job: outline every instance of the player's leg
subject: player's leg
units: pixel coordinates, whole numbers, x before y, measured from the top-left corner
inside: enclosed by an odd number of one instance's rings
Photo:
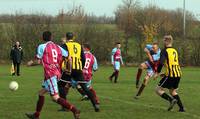
[[[177,100],[177,103],[179,107],[179,111],[181,112],[185,112],[184,107],[180,98],[177,92],[178,85],[180,80],[179,76],[178,78],[174,78],[173,83],[174,84],[172,89],[169,90],[171,95]]]
[[[166,77],[163,77],[159,83],[159,84],[156,88],[156,93],[161,97],[166,100],[170,102],[170,107],[169,105],[168,111],[170,111],[174,106],[177,102],[177,100],[172,97],[166,93],[165,94],[164,88],[166,88],[170,89],[171,87],[171,79],[170,78],[165,76]]]
[[[71,86],[71,84],[64,81],[71,81],[71,76],[64,73],[63,72],[61,79],[63,79],[58,82],[59,93],[60,97],[64,98],[65,100],[68,93]]]
[[[114,71],[110,77],[109,78],[110,81],[112,82],[113,77],[115,77],[115,81],[117,76],[118,78],[119,70],[116,69],[118,69],[117,66],[118,68],[118,63],[121,63],[117,61],[115,61],[113,66],[114,70]]]
[[[116,61],[115,64],[115,68],[114,66],[115,72],[115,78],[114,83],[117,83],[118,75],[119,77],[120,66],[120,62]]]
[[[55,75],[54,77],[53,77],[48,80],[47,80],[49,88],[50,94],[53,100],[54,101],[63,107],[67,109],[68,109],[73,112],[75,119],[79,119],[80,112],[77,108],[76,110],[76,107],[69,103],[66,99],[62,98],[58,95],[58,91],[57,78]]]
[[[142,93],[144,89],[148,83],[150,79],[150,76],[147,74],[144,79],[142,84],[139,89],[135,97],[135,99],[138,99],[139,97]]]
[[[170,89],[170,93],[174,98],[175,99],[177,100],[177,103],[179,107],[179,112],[185,112],[184,107],[180,98],[176,90],[177,89]]]
[[[164,88],[163,88],[159,86],[157,86],[156,89],[156,94],[157,94],[164,99],[170,102],[174,99],[166,93],[165,94]]]
[[[26,116],[31,119],[39,119],[40,113],[44,104],[45,99],[44,94],[49,91],[47,91],[47,90],[43,88],[43,90],[42,88],[39,92],[39,97],[36,105],[36,109],[35,113],[31,114],[33,113],[26,113]]]
[[[114,68],[114,72],[111,74],[111,76],[109,76],[109,80],[112,82],[112,80],[116,73],[115,68]],[[115,66],[114,66],[115,67]]]
[[[66,100],[67,99],[67,95],[71,86],[71,84],[64,82],[65,81],[66,81],[70,80],[68,76],[69,75],[67,75],[63,73],[61,78],[62,80],[59,80],[58,83],[59,96],[64,99]],[[69,111],[64,107],[62,107],[62,108],[57,111]],[[64,81],[62,81],[63,79]]]
[[[100,111],[99,110],[99,106],[96,101],[92,92],[88,89],[84,83],[81,83],[80,85],[87,95],[93,105],[93,107],[94,107],[96,112]]]
[[[92,86],[89,88],[90,90],[93,94],[97,104],[100,104],[99,98],[97,96],[96,92]]]
[[[92,80],[91,80],[86,83],[86,84],[89,89],[93,94],[97,104],[100,104],[99,98],[97,96],[96,92],[92,86]]]
[[[141,63],[138,69],[138,71],[136,77],[136,88],[139,88],[139,83],[142,73],[143,69],[147,69],[149,67],[145,64],[147,63]]]
[[[76,86],[77,91],[81,94],[82,98],[81,96],[81,101],[88,100],[88,96],[87,95],[79,84]]]
[[[82,88],[87,95],[93,105],[93,107],[94,107],[96,112],[99,112],[99,105],[97,104],[93,94],[92,93],[87,86],[86,83],[80,83],[81,88]],[[79,81],[84,81],[84,79],[81,69],[80,71],[76,70],[75,70],[73,71],[72,72],[72,78],[73,76],[74,80]]]

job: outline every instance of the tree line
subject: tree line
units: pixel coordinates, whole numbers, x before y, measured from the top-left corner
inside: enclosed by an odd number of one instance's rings
[[[75,33],[75,38],[79,43],[91,43],[92,51],[96,56],[99,62],[104,63],[110,62],[110,53],[114,45],[118,41],[122,43],[122,53],[127,64],[136,65],[146,58],[143,50],[146,44],[156,41],[161,43],[163,36],[170,33],[174,38],[174,44],[180,54],[180,61],[182,65],[189,65],[200,66],[200,60],[200,23],[190,11],[186,11],[186,37],[183,36],[183,9],[167,10],[151,4],[147,5],[149,6],[142,7],[139,0],[123,0],[122,4],[117,7],[115,11],[115,17],[101,16],[96,16],[92,14],[87,14],[82,6],[78,5],[67,11],[61,9],[59,14],[56,16],[52,16],[39,13],[37,14],[27,14],[17,13],[14,15],[0,15],[0,45],[1,43],[0,52],[0,61],[8,61],[10,50],[15,41],[20,41],[24,51],[24,60],[26,61],[34,58],[35,50],[38,44],[41,43],[41,35],[43,31],[48,30],[53,31],[55,42],[59,44],[61,43],[60,39],[65,36],[66,31],[71,31]]]

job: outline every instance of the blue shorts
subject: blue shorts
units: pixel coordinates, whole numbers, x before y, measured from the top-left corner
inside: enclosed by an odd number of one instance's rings
[[[120,68],[120,61],[114,61],[114,70],[118,70],[119,72]]]
[[[150,78],[151,77],[155,74],[154,73],[153,69],[148,61],[145,62],[145,63],[147,66],[147,74]]]
[[[72,87],[73,88],[77,88],[75,87],[81,88],[79,84],[78,86],[78,82],[74,80],[71,81]],[[84,81],[86,82],[86,86],[87,88],[91,87],[92,83],[92,80],[88,81]]]
[[[57,81],[57,76],[54,76],[49,79],[45,80],[44,81],[42,84],[42,87],[50,93],[50,95],[52,95],[53,96],[58,94],[58,88],[57,83],[58,79]]]
[[[92,84],[92,80],[89,81],[88,80],[86,84],[87,88],[90,88]]]

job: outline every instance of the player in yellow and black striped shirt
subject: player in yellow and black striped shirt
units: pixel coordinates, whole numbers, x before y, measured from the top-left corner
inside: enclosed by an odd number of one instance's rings
[[[73,33],[69,32],[67,34],[66,32],[66,37],[67,41],[65,45],[62,45],[62,49],[63,48],[68,51],[69,55],[69,56],[63,64],[63,73],[61,78],[62,80],[60,81],[58,82],[59,88],[60,97],[65,98],[66,100],[66,96],[69,89],[71,85],[70,84],[63,81],[61,81],[63,80],[67,81],[71,81],[72,79],[75,81],[79,81],[84,82],[84,80],[82,72],[82,68],[84,67],[85,63],[85,56],[82,48],[81,45],[73,40]],[[100,111],[99,110],[99,106],[96,101],[93,94],[92,95],[91,91],[87,88],[86,83],[81,83],[79,84],[83,90],[83,93],[86,93],[88,97],[91,101],[93,105],[96,112]],[[67,90],[66,88],[67,86]]]
[[[164,64],[166,69],[166,70],[165,74],[162,74],[163,78],[160,81],[156,90],[156,93],[162,97],[170,102],[170,107],[169,105],[168,111],[170,111],[176,103],[177,103],[180,109],[179,110],[180,112],[184,112],[185,111],[179,96],[178,95],[177,90],[180,80],[182,74],[181,69],[179,63],[179,59],[178,53],[176,49],[172,47],[173,39],[174,38],[170,35],[166,35],[164,38],[164,44],[165,48],[161,51],[160,62],[159,66],[158,67],[157,74],[156,72],[155,78],[159,76],[158,75],[159,72],[160,73],[163,66]],[[165,93],[164,88],[170,89],[169,90],[171,96]]]

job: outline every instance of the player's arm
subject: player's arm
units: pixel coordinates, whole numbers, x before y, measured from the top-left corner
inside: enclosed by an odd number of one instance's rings
[[[94,58],[93,71],[97,71],[98,69],[98,64],[95,56]]]
[[[122,54],[120,57],[121,64],[123,65],[124,63],[123,64]],[[120,52],[120,54],[121,54],[121,53]]]
[[[152,62],[153,64],[153,59],[150,53],[150,45],[146,45],[146,48],[145,46],[144,51],[148,57],[151,63]]]
[[[81,47],[81,55],[82,67],[86,66],[85,65],[85,59],[86,61],[83,49]]]
[[[36,57],[38,61],[38,64],[42,63],[41,62],[42,56],[43,58],[44,48],[44,44],[42,44],[38,46],[37,50]]]
[[[166,49],[165,49],[161,51],[159,63],[157,70],[157,72],[155,74],[154,79],[156,79],[159,75],[160,74],[165,61],[167,58],[167,54]]]
[[[60,50],[61,48],[62,56],[65,58],[69,56],[68,54],[68,51],[65,49],[59,46]]]
[[[112,50],[111,59],[111,63],[114,64],[114,54],[116,53],[115,49]]]
[[[62,44],[60,47],[67,51],[68,51],[68,48],[66,44]]]

